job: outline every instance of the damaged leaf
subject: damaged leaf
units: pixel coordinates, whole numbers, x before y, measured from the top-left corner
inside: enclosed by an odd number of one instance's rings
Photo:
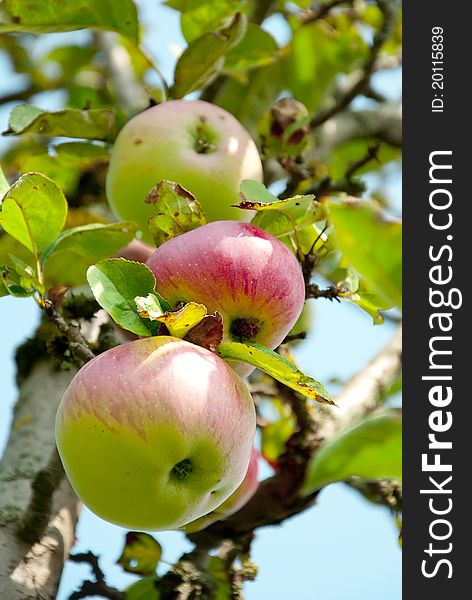
[[[204,212],[200,204],[191,193],[179,184],[168,180],[161,180],[148,194],[145,201],[156,209],[156,214],[149,219],[148,226],[157,246],[172,238],[205,224],[206,220]]]
[[[321,403],[334,404],[327,391],[321,383],[303,373],[292,363],[275,352],[259,344],[254,344],[234,342],[225,342],[219,345],[218,350],[219,355],[224,359],[229,358],[243,361],[258,368],[285,385],[309,398]]]
[[[145,576],[149,576],[154,575],[162,555],[162,548],[158,541],[150,534],[138,532],[130,531],[126,534],[125,544],[122,553],[117,562],[126,572],[139,574]]]
[[[223,338],[223,319],[220,313],[216,312],[211,315],[207,315],[187,333],[184,339],[187,341],[199,346],[203,347],[215,353]]]

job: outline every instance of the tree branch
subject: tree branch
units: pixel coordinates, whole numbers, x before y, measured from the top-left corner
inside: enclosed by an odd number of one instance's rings
[[[106,67],[112,88],[120,103],[126,112],[132,115],[144,109],[148,104],[148,98],[142,87],[138,82],[135,76],[132,64],[128,53],[123,46],[119,43],[117,34],[110,32],[98,32],[95,34],[97,41],[97,45],[104,54],[106,58]]]
[[[375,34],[369,56],[360,72],[359,76],[343,94],[329,107],[321,110],[313,116],[310,122],[310,128],[315,129],[349,106],[356,96],[362,93],[367,85],[374,70],[376,62],[383,44],[387,41],[394,27],[398,6],[397,0],[377,0],[377,3],[382,11],[383,15],[383,23],[379,30]]]
[[[354,0],[329,0],[321,3],[314,9],[306,11],[301,17],[301,21],[304,25],[315,22],[324,18],[329,15],[332,10],[337,7],[341,5],[346,4],[352,5]]]
[[[77,600],[91,596],[97,596],[114,600],[124,600],[125,594],[113,587],[111,587],[106,583],[104,574],[99,565],[98,557],[90,551],[89,552],[70,555],[69,560],[73,562],[80,563],[84,562],[89,564],[95,578],[94,582],[89,580],[84,582],[79,590],[75,591],[69,596],[69,600]]]
[[[316,407],[320,418],[316,430],[312,430],[316,435],[315,443],[319,445],[354,424],[377,407],[383,390],[388,388],[398,375],[401,365],[401,328],[399,328],[388,344],[361,372],[354,376],[335,399],[338,408]],[[225,539],[236,539],[253,534],[254,529],[277,524],[305,510],[315,502],[316,494],[303,498],[293,493],[293,473],[282,468],[277,474],[261,483],[255,495],[242,509],[225,520],[214,523],[204,530],[188,535],[189,539],[197,545],[209,549],[215,547]]]
[[[402,104],[385,104],[375,110],[355,111],[347,111],[335,116],[318,129],[317,136],[317,147],[309,151],[311,157],[321,158],[327,155],[335,148],[351,140],[366,138],[376,138],[394,147],[401,148],[402,144]]]
[[[48,600],[56,596],[64,563],[75,540],[75,529],[80,504],[66,479],[62,477],[62,471],[55,444],[54,423],[58,405],[77,369],[73,368],[68,371],[56,370],[48,355],[42,355],[40,359],[35,355],[30,358],[36,361],[20,384],[19,397],[14,410],[13,423],[5,451],[0,464],[0,598],[10,600],[23,599]],[[83,325],[84,337],[96,342],[105,317],[100,316],[92,321]]]
[[[64,319],[56,309],[53,302],[48,299],[45,299],[44,304],[44,310],[48,318],[57,328],[61,334],[65,336],[68,340],[70,349],[75,358],[83,363],[87,362],[95,357],[94,353],[90,349],[85,339],[80,330],[80,326],[69,323]]]

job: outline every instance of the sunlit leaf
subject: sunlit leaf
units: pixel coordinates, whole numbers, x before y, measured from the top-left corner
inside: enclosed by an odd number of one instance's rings
[[[138,335],[149,336],[153,333],[150,326],[151,322],[147,322],[139,316],[135,300],[136,296],[146,296],[154,291],[156,282],[153,274],[144,264],[134,262],[119,258],[102,260],[87,270],[87,280],[97,301],[110,315],[118,325]]]
[[[177,311],[171,311],[155,318],[166,325],[170,335],[181,338],[185,337],[188,332],[199,323],[200,323],[207,313],[206,307],[201,304],[190,302]]]
[[[191,193],[180,185],[170,181],[162,180],[146,196],[146,203],[152,205],[156,214],[149,219],[148,226],[157,246],[172,238],[205,224],[206,220],[204,212],[200,204]]]
[[[304,484],[302,490],[302,494],[308,495],[332,482],[345,480],[353,476],[374,480],[379,479],[402,479],[402,426],[401,419],[397,414],[390,413],[369,418],[337,437],[325,443],[314,455],[309,463]]]
[[[323,403],[333,404],[327,391],[322,384],[301,372],[295,365],[275,352],[261,345],[235,342],[224,342],[218,346],[218,353],[222,358],[239,360],[245,362],[258,368],[282,383],[309,398],[317,401]]]
[[[331,202],[329,208],[330,218],[334,226],[334,233],[337,246],[342,251],[344,260],[362,275],[387,306],[394,305],[400,307],[402,302],[402,227],[400,221],[387,221],[376,207],[366,202],[339,203]]]
[[[127,572],[139,574],[145,576],[150,576],[154,574],[156,570],[162,554],[162,549],[160,544],[151,534],[131,531],[126,534],[125,544],[122,553],[116,562]]]
[[[292,91],[293,97],[304,103],[311,112],[318,108],[324,96],[340,73],[347,73],[360,63],[367,56],[368,48],[357,27],[346,16],[340,15],[331,19],[329,24],[323,21],[317,21],[297,28],[294,34],[291,48],[292,52],[284,63],[285,67],[285,85]]]
[[[195,90],[207,87],[223,69],[225,54],[240,41],[247,27],[247,18],[238,12],[225,26],[217,30],[205,33],[190,43],[188,47],[179,58],[174,73],[173,97],[180,98]]]
[[[229,73],[234,73],[256,68],[270,64],[279,58],[279,49],[273,37],[257,25],[250,23],[246,32],[241,41],[226,54],[224,66],[224,72]]]
[[[132,0],[102,0],[98,1],[92,0],[36,0],[28,2],[23,0],[3,0],[0,6],[0,32],[11,32],[42,33],[68,31],[86,28],[92,28],[117,31],[137,41],[138,37],[138,24],[136,8]]]
[[[205,32],[217,29],[223,24],[224,20],[238,12],[244,12],[244,10],[249,4],[248,0],[166,0],[166,5],[181,12],[181,26],[182,32],[187,42],[190,42],[200,36]]]
[[[125,600],[160,600],[160,593],[156,585],[158,581],[158,577],[145,577],[134,583],[124,590]]]
[[[59,278],[62,284],[70,286],[81,285],[86,282],[86,272],[88,267],[98,261],[114,254],[134,238],[135,223],[127,222],[106,224],[94,223],[79,226],[63,231],[50,246],[46,248],[41,258],[41,263],[44,269],[46,279],[54,281]]]
[[[8,129],[3,135],[17,135],[29,133],[36,133],[44,135],[111,141],[117,133],[117,126],[114,112],[108,109],[92,109],[88,110],[68,109],[52,112],[46,111],[32,105],[21,105],[14,108],[10,113]]]
[[[2,208],[2,227],[36,256],[54,240],[63,228],[67,212],[67,202],[61,190],[49,179],[38,173],[29,173],[19,178],[11,187],[3,199]]]
[[[8,190],[10,186],[7,180],[1,167],[0,168],[0,199],[3,197]]]

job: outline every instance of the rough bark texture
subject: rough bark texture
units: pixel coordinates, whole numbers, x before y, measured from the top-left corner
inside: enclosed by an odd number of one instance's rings
[[[13,424],[5,453],[0,464],[0,599],[11,600],[18,598],[51,599],[55,598],[65,560],[74,541],[75,527],[78,515],[78,501],[65,478],[54,496],[53,510],[46,532],[38,543],[32,544],[20,540],[17,534],[18,526],[22,517],[27,513],[32,497],[32,483],[40,472],[46,469],[51,457],[55,453],[54,422],[57,406],[75,371],[54,371],[49,361],[38,364],[21,387],[18,401],[15,408]]]
[[[20,385],[18,399],[14,409],[13,422],[5,451],[0,463],[0,600],[28,599],[43,600],[55,599],[65,561],[75,540],[75,528],[80,508],[80,504],[63,474],[56,448],[54,425],[57,407],[77,368],[73,367],[69,370],[58,370],[46,355],[43,360],[35,364],[31,372]],[[92,321],[81,323],[81,331],[87,340],[96,341],[102,325],[108,322],[108,316],[101,310]]]
[[[320,424],[316,434],[319,444],[358,422],[364,416],[376,409],[381,402],[383,391],[387,390],[397,378],[401,368],[402,331],[400,326],[390,341],[374,358],[367,366],[352,378],[335,399],[337,406],[327,408],[320,405],[317,420]],[[286,494],[293,473],[293,469],[281,471],[260,484],[256,493],[244,507],[224,521],[217,522],[202,531],[188,536],[198,546],[206,548],[216,547],[223,539],[239,539],[244,536],[251,535],[254,529],[279,523],[311,506],[316,501],[316,493],[307,497],[302,497],[295,493]]]

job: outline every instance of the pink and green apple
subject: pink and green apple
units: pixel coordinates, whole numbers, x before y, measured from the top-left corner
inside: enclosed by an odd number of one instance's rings
[[[173,100],[150,108],[131,119],[120,132],[113,148],[106,183],[108,201],[117,218],[137,222],[144,241],[152,241],[147,228],[148,219],[156,210],[144,201],[147,194],[158,181],[165,179],[177,182],[187,189],[201,202],[208,220],[245,218],[245,212],[231,206],[237,204],[240,182],[244,179],[263,180],[262,164],[256,145],[248,133],[232,115],[218,106],[202,101]]]
[[[242,508],[252,497],[255,493],[259,485],[258,476],[258,464],[260,456],[259,452],[253,448],[249,465],[245,478],[241,484],[231,496],[212,512],[188,524],[184,529],[187,533],[199,531],[213,523],[220,520],[224,520]]]
[[[145,263],[149,259],[153,252],[155,248],[148,245],[135,238],[128,244],[124,247],[119,250],[115,255],[116,257],[125,259],[136,262]]]
[[[305,285],[300,265],[290,250],[278,240],[263,230],[253,225],[236,221],[220,221],[207,224],[170,240],[155,250],[147,264],[156,277],[158,291],[172,304],[194,301],[205,305],[209,312],[218,311],[224,318],[224,340],[231,341],[259,343],[272,349],[280,344],[300,316],[305,301]],[[242,377],[252,372],[253,367],[238,361],[231,361],[232,365]]]
[[[69,481],[80,499],[97,515],[115,524],[132,529],[153,531],[177,529],[215,509],[235,491],[245,477],[250,459],[255,433],[255,411],[252,399],[246,385],[222,359],[205,349],[176,338],[160,336],[138,340],[116,347],[100,355],[85,365],[73,379],[59,406],[56,422],[57,446]]]

